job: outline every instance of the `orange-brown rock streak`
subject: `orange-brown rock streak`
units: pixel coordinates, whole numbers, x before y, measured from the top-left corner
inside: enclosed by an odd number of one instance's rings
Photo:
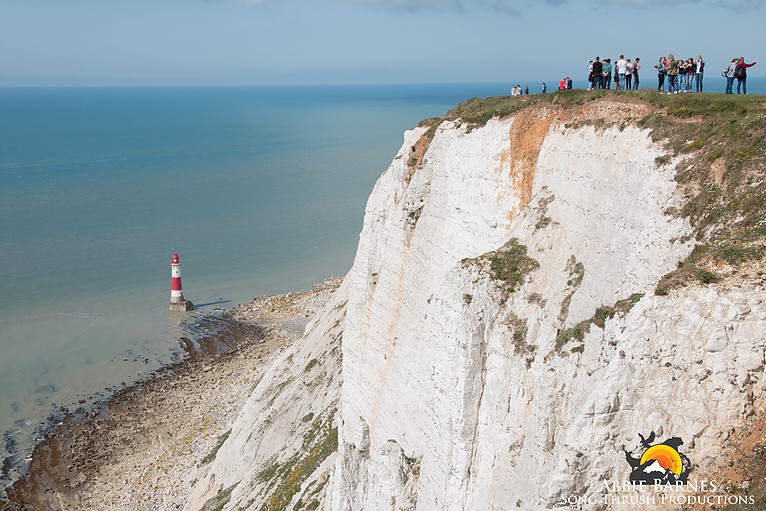
[[[510,148],[501,155],[501,169],[509,168],[509,176],[512,180],[513,190],[519,200],[518,206],[510,210],[506,215],[509,221],[513,220],[524,206],[531,201],[537,161],[542,146],[551,124],[555,118],[555,114],[548,109],[528,108],[521,111],[515,118],[512,124],[510,134]]]
[[[407,188],[416,170],[421,164],[426,151],[430,144],[430,138],[424,133],[415,144],[410,149],[409,159],[407,165],[407,171],[405,177],[405,189]]]

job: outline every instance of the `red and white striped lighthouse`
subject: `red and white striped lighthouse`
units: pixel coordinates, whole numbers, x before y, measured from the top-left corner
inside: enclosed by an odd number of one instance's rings
[[[180,268],[181,264],[177,253],[174,253],[171,260],[171,278],[172,276],[171,292],[170,311],[186,311],[193,310],[194,307],[192,302],[184,299],[182,288]]]

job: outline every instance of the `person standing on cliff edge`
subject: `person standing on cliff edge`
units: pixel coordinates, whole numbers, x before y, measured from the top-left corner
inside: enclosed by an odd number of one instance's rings
[[[624,55],[620,55],[620,58],[615,65],[618,78],[616,81],[616,89],[620,91],[620,87],[625,88],[625,78],[627,70],[627,63],[625,59],[624,60]]]
[[[603,84],[602,78],[603,66],[599,56],[597,56],[592,65],[592,89],[601,89]]]
[[[724,76],[726,79],[726,83],[725,94],[732,94],[732,88],[734,80],[734,76],[737,64],[738,64],[738,58],[734,58],[731,62],[727,68],[725,68],[725,72]]]
[[[632,90],[632,79],[634,71],[634,65],[632,64],[630,59],[626,59],[626,70],[625,77],[624,90]]]
[[[664,85],[667,69],[667,63],[666,59],[663,55],[659,60],[658,64],[653,65],[658,71],[658,86],[657,90],[663,93],[664,89]]]
[[[602,88],[607,89],[611,89],[611,82],[612,78],[611,76],[612,70],[611,59],[607,58],[602,64]]]
[[[636,57],[634,62],[633,71],[633,80],[634,78],[633,89],[635,90],[639,90],[639,71],[643,66],[644,65],[639,65],[640,58]]]
[[[668,95],[678,93],[678,89],[676,86],[676,82],[679,71],[679,62],[675,60],[674,55],[669,53],[667,60],[666,72],[668,81]]]
[[[703,92],[703,78],[705,62],[701,59],[703,58],[699,54],[695,63],[695,76],[696,92]]]
[[[746,95],[746,77],[747,79],[746,69],[755,65],[758,62],[756,61],[750,64],[745,64],[745,60],[744,57],[740,57],[736,65],[735,69],[734,76],[737,80],[737,94],[740,94],[740,86],[742,86],[742,93]]]

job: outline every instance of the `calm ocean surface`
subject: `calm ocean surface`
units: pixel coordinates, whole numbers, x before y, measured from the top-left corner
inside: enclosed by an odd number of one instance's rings
[[[203,313],[230,307],[258,296],[305,289],[329,276],[346,274],[352,264],[368,195],[402,143],[402,133],[426,117],[441,116],[463,99],[506,93],[503,84],[468,85],[356,86],[241,88],[125,88],[0,89],[0,389],[0,461],[11,455],[1,484],[8,482],[8,464],[24,459],[43,420],[61,405],[76,406],[79,400],[152,371],[178,355],[184,315],[169,312],[170,256],[177,251],[181,259],[184,293]]]
[[[328,276],[345,274],[352,264],[367,197],[402,143],[402,132],[426,117],[441,116],[463,99],[509,93],[509,84],[459,84],[447,85],[208,88],[104,88],[0,89],[0,389],[0,460],[6,460],[0,486],[9,481],[47,417],[63,405],[74,407],[79,400],[146,374],[178,356],[184,318],[195,316],[168,312],[171,255],[177,251],[181,259],[185,295],[203,312],[229,307],[262,295],[305,289]],[[766,93],[766,78],[749,78],[749,92]],[[706,81],[711,92],[723,79]]]

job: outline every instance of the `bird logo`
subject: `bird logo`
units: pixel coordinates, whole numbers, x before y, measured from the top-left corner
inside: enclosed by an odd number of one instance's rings
[[[680,437],[672,437],[659,444],[653,444],[655,437],[653,430],[647,438],[639,433],[641,441],[639,446],[629,452],[623,445],[627,463],[631,466],[630,481],[635,484],[687,485],[688,476],[692,469],[690,459],[678,450],[683,443]],[[633,455],[636,451],[642,452],[638,458]]]

